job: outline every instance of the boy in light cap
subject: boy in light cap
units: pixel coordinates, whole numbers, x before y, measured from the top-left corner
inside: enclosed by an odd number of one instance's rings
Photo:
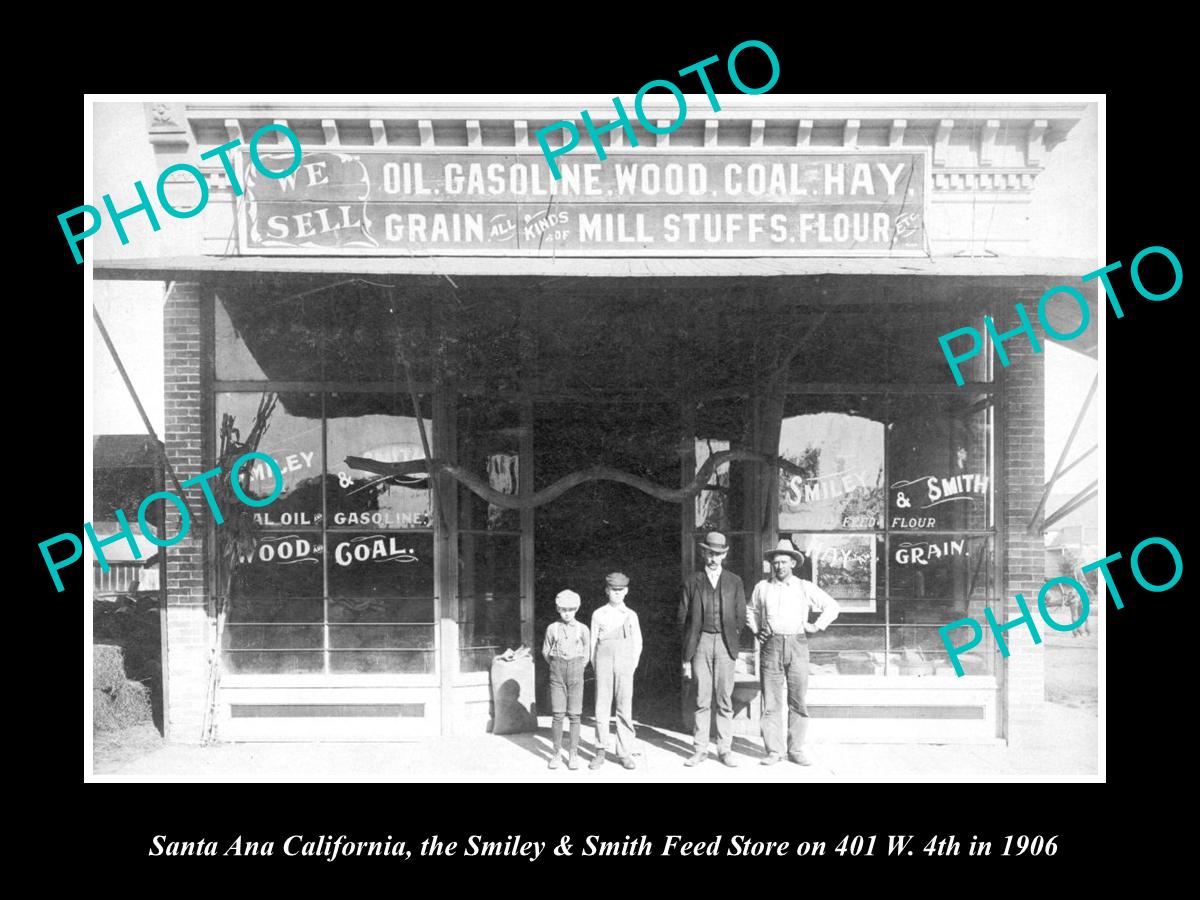
[[[591,657],[596,677],[596,753],[588,767],[595,770],[605,761],[609,719],[615,698],[617,750],[622,765],[628,770],[637,767],[632,757],[634,734],[632,715],[632,700],[634,672],[639,662],[643,641],[637,614],[626,606],[624,600],[628,592],[629,579],[624,573],[614,572],[605,577],[608,604],[594,611],[592,618],[592,632]]]
[[[549,762],[549,769],[558,769],[561,764],[564,713],[570,719],[570,734],[568,768],[574,770],[579,768],[577,754],[579,741],[583,694],[584,670],[588,661],[590,648],[589,628],[574,619],[581,602],[580,595],[570,590],[564,590],[557,594],[555,600],[560,620],[547,627],[542,653],[550,668],[550,685],[552,716],[553,754]]]

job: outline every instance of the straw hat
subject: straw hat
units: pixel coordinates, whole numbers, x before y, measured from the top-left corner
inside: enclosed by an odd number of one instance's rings
[[[804,560],[804,554],[796,549],[793,543],[785,538],[781,538],[776,547],[764,553],[764,559],[769,562],[774,560],[774,557],[782,554],[789,556],[795,561],[797,565],[802,564]]]

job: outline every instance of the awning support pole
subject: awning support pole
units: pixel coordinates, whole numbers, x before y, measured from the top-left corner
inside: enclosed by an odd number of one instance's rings
[[[148,433],[154,441],[180,497],[191,516],[192,512],[186,494],[178,478],[171,461],[166,452],[165,446],[159,438],[147,415],[120,357],[105,327],[98,310],[93,306],[93,316],[102,337],[113,359]]]
[[[1031,517],[1026,530],[1031,534],[1035,532],[1035,524],[1044,509],[1050,493],[1054,485],[1063,472],[1064,464],[1074,440],[1082,424],[1084,416],[1098,387],[1098,373],[1094,378],[1087,395],[1077,415],[1071,431],[1061,453],[1053,474],[1044,487],[1043,493],[1037,507]]]

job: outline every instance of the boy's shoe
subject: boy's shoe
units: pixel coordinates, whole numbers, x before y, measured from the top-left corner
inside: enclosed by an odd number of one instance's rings
[[[602,749],[598,749],[589,764],[588,768],[594,770],[599,768],[605,762],[605,751]]]
[[[759,761],[761,765],[768,766],[776,764],[782,761],[782,756],[777,753],[769,753]]]
[[[719,759],[722,764],[728,767],[738,767],[738,763],[734,757],[731,751],[725,753],[719,754]]]
[[[684,762],[685,767],[693,767],[705,761],[708,758],[707,751],[696,751],[689,759]]]
[[[568,770],[578,770],[580,767],[580,762],[576,753],[571,753],[567,764]]]
[[[620,759],[623,767],[628,770],[636,769],[636,763],[631,756],[627,756]]]
[[[810,766],[812,763],[802,750],[796,750],[798,751],[789,752],[788,757],[789,761],[804,766]]]
[[[561,766],[561,754],[556,750],[551,757],[548,764],[548,768],[552,770],[557,769]]]

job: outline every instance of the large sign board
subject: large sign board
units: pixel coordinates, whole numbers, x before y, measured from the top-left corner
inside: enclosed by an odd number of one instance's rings
[[[604,256],[911,256],[925,254],[929,164],[928,151],[691,151],[626,150],[605,160],[560,160],[562,180],[553,180],[541,154],[460,150],[446,152],[323,148],[304,151],[300,167],[283,179],[269,179],[242,160],[243,197],[239,199],[240,250],[248,254]],[[266,167],[283,172],[293,160],[290,153],[260,153]]]

